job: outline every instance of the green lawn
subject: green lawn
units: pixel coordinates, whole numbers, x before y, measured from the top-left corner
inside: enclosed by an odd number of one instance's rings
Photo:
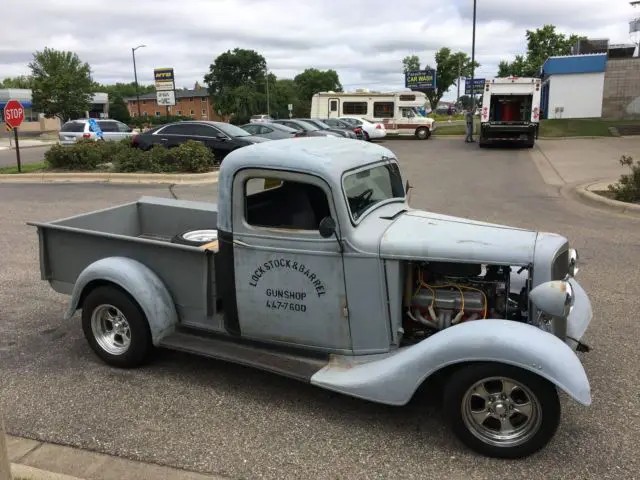
[[[39,171],[46,169],[46,166],[44,162],[41,163],[27,164],[21,166],[22,173],[31,173]],[[18,174],[18,169],[16,165],[11,167],[0,167],[0,174]]]
[[[609,127],[619,125],[623,125],[640,124],[640,120],[616,120],[594,119],[550,119],[541,121],[539,136],[544,137],[585,136],[612,136]]]

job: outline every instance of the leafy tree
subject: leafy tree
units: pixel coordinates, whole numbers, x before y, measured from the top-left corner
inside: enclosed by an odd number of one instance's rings
[[[33,78],[30,76],[21,75],[23,76],[12,77],[8,77],[0,81],[0,88],[30,89],[32,88],[33,84]]]
[[[128,110],[127,105],[122,96],[118,94],[113,95],[109,94],[109,117],[116,120],[126,123],[130,121],[131,118]]]
[[[93,89],[94,92],[103,92],[108,94],[111,102],[111,97],[132,98],[136,96],[136,91],[135,82],[126,83],[118,82],[110,85],[95,83]],[[155,92],[155,85],[140,85],[139,83],[138,88],[139,95]]]
[[[244,123],[257,111],[261,111],[266,104],[266,61],[264,57],[254,50],[236,48],[218,56],[210,66],[209,70],[204,79],[216,108],[223,116],[232,115],[234,123]]]
[[[435,53],[436,73],[436,88],[424,90],[432,109],[435,110],[443,96],[452,86],[457,85],[458,77],[471,77],[472,64],[471,60],[467,54],[463,52],[452,53],[449,48],[444,47]],[[416,55],[403,58],[403,65],[405,72],[409,70],[420,70],[420,64],[419,59]],[[474,62],[475,68],[480,66],[479,62]],[[433,69],[428,64],[424,69]]]
[[[32,101],[34,110],[42,112],[48,117],[60,117],[64,122],[74,117],[81,116],[89,109],[94,84],[91,78],[89,64],[81,61],[77,54],[69,51],[60,51],[46,47],[43,52],[37,51],[33,55],[33,59],[28,65],[31,70],[33,79],[32,94]]]
[[[504,61],[500,61],[498,77],[515,76],[536,76],[544,63],[549,56],[570,55],[572,46],[576,44],[578,40],[587,38],[576,34],[567,35],[557,32],[555,26],[550,24],[546,24],[541,28],[526,31],[527,45],[527,51],[525,56],[521,55],[517,55],[513,62]]]
[[[459,103],[462,108],[466,110],[472,109],[471,108],[472,104],[472,100],[470,95],[462,95],[459,99]],[[482,95],[476,95],[475,97],[475,101],[476,107],[481,106],[482,104]]]
[[[309,68],[294,77],[294,81],[297,89],[299,101],[309,105],[309,110],[312,97],[314,94],[323,91],[329,91],[342,92],[342,87],[337,72],[331,69],[324,71],[313,68]]]

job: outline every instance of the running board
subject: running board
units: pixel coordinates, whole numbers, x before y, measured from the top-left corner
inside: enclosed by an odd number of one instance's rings
[[[198,333],[189,333],[182,331],[178,331],[160,340],[159,346],[170,349],[190,353],[252,367],[299,380],[309,382],[311,377],[328,363],[328,358],[310,358],[306,356],[293,353],[279,351],[226,339],[204,336]]]

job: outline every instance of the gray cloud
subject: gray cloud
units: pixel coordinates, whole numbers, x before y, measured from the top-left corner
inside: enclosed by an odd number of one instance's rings
[[[404,88],[401,59],[410,54],[419,55],[422,65],[433,64],[434,53],[442,46],[471,53],[471,9],[468,0],[455,0],[425,7],[424,0],[368,0],[366,6],[355,15],[346,13],[344,0],[324,0],[320,2],[293,2],[289,0],[185,0],[178,2],[166,0],[121,0],[77,2],[70,9],[67,0],[3,0],[3,11],[11,11],[14,25],[20,25],[19,36],[8,29],[0,30],[0,73],[11,76],[28,73],[27,65],[33,52],[46,46],[74,51],[91,65],[94,78],[101,82],[130,81],[132,77],[131,47],[141,44],[148,45],[136,52],[139,81],[151,83],[153,67],[174,66],[178,85],[189,86],[202,78],[217,55],[233,47],[252,48],[265,56],[270,70],[279,77],[291,78],[307,67],[336,69],[345,87]],[[509,59],[525,49],[524,30],[548,23],[556,24],[564,31],[574,31],[592,36],[608,36],[618,42],[628,41],[627,22],[632,12],[626,2],[604,6],[597,0],[540,0],[526,3],[509,0],[481,0],[478,9],[476,56],[481,65],[477,75],[494,75],[500,59]]]

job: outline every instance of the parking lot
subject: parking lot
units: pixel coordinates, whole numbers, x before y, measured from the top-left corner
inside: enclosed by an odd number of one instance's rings
[[[640,440],[639,355],[640,221],[586,206],[567,198],[540,168],[540,150],[482,149],[458,139],[434,139],[429,141],[389,140],[383,143],[396,153],[412,186],[411,206],[432,211],[562,234],[580,251],[581,267],[579,278],[593,302],[594,319],[584,339],[594,350],[581,356],[591,383],[594,404],[586,409],[563,396],[563,420],[555,438],[541,453],[522,461],[498,461],[477,456],[460,445],[440,419],[434,392],[421,392],[408,406],[397,408],[368,403],[252,369],[174,352],[161,352],[153,363],[139,370],[123,371],[107,367],[91,352],[81,332],[78,313],[70,323],[62,320],[67,298],[55,293],[40,279],[37,234],[25,221],[46,221],[125,202],[146,195],[216,201],[216,186],[127,186],[92,184],[0,184],[0,245],[3,252],[0,271],[0,400],[8,433],[234,478],[452,478],[479,479],[510,478],[597,479],[637,477],[640,469],[636,446]],[[553,145],[553,155],[579,157],[573,149],[582,147],[571,140]]]

